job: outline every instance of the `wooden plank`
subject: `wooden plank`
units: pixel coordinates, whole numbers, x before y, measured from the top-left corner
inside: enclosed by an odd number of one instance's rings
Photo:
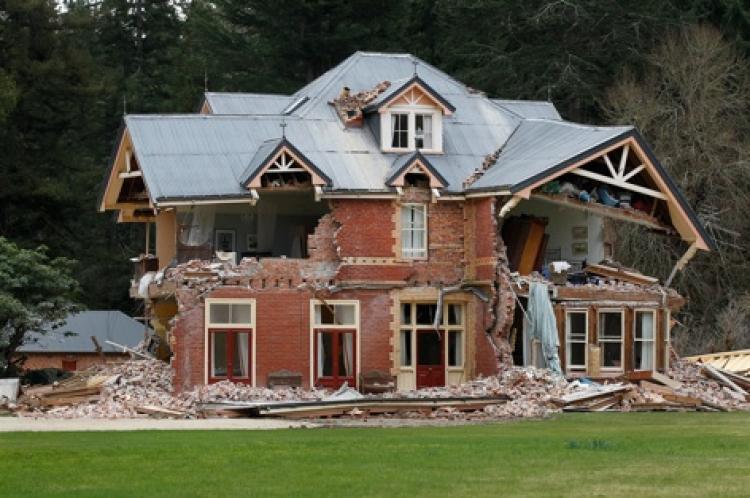
[[[710,365],[704,365],[703,370],[708,376],[716,380],[720,383],[740,394],[747,396],[748,392],[743,389],[736,384],[726,376],[718,370]]]
[[[620,180],[583,169],[578,168],[569,172],[571,173],[591,179],[595,180],[638,193],[650,196],[662,200],[667,200],[667,196],[662,192],[645,187]]]
[[[668,401],[681,404],[682,405],[695,406],[699,406],[703,404],[703,401],[700,399],[688,396],[671,393],[666,393],[661,395]]]
[[[675,394],[673,389],[668,387],[645,380],[640,381],[640,386],[647,391],[662,395],[662,396],[667,395],[671,395]]]
[[[623,360],[624,370],[629,371],[633,369],[635,364],[634,357],[634,336],[633,325],[634,319],[633,317],[634,313],[633,308],[627,306],[624,310],[624,329]]]
[[[652,380],[674,389],[678,389],[682,387],[681,383],[672,379],[665,375],[658,372],[652,372]]]
[[[645,275],[631,270],[598,264],[587,264],[583,271],[606,277],[610,277],[619,280],[637,284],[646,285],[655,284],[659,282],[658,278]]]

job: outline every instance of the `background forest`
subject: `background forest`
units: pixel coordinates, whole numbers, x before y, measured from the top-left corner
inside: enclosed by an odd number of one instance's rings
[[[750,124],[747,119],[750,102],[750,6],[743,0],[531,0],[399,1],[377,0],[192,0],[0,0],[0,234],[22,247],[48,246],[48,255],[75,258],[80,301],[91,309],[118,309],[138,314],[127,294],[131,269],[128,259],[141,252],[143,227],[115,223],[110,215],[96,213],[96,203],[123,113],[194,112],[205,87],[212,91],[290,93],[358,50],[410,52],[493,97],[552,100],[567,120],[597,123],[636,123],[719,243],[719,252],[698,256],[673,283],[690,301],[681,316],[676,341],[682,353],[750,347],[750,268],[746,267],[750,218],[746,213],[750,191]],[[622,226],[616,258],[664,279],[685,247],[681,243]]]

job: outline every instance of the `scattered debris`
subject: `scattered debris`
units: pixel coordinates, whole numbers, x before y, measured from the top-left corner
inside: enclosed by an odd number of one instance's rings
[[[638,372],[625,379],[610,379],[597,382],[584,378],[570,381],[545,369],[512,367],[504,370],[496,376],[481,378],[456,386],[428,388],[418,390],[364,395],[346,386],[335,392],[317,389],[283,388],[268,389],[237,384],[226,381],[198,387],[192,391],[176,395],[172,395],[172,370],[167,364],[155,359],[136,359],[125,362],[98,365],[54,385],[25,388],[17,403],[8,407],[18,416],[54,418],[130,418],[145,417],[196,418],[210,416],[248,416],[300,418],[339,417],[365,418],[372,417],[424,418],[458,420],[479,420],[546,417],[562,411],[714,411],[750,410],[750,398],[747,393],[750,378],[684,360],[675,361],[669,376],[653,372]]]

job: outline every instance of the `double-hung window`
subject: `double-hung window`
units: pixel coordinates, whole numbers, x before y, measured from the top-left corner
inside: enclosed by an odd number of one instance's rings
[[[427,209],[425,204],[405,204],[401,206],[401,243],[402,257],[405,259],[422,259],[427,257]]]
[[[400,153],[410,151],[420,150],[426,153],[441,153],[443,148],[442,139],[442,114],[437,110],[428,106],[401,106],[384,113],[381,118],[381,146],[386,151]]]
[[[601,350],[601,367],[606,369],[617,370],[622,370],[623,366],[623,351],[624,315],[622,310],[600,310],[598,316],[598,340]]]
[[[409,113],[391,113],[391,126],[392,136],[391,147],[395,149],[405,149],[409,148],[409,133],[408,131]]]
[[[352,387],[356,387],[356,338],[358,326],[358,306],[357,302],[313,301],[312,305],[313,313],[313,370],[314,384],[334,389],[340,387],[345,382]]]
[[[655,366],[654,362],[655,358],[655,323],[656,315],[654,310],[636,310],[634,320],[634,366],[635,370],[653,370]]]
[[[432,123],[432,114],[415,114],[415,148],[420,149],[433,149]]]
[[[254,329],[254,300],[248,299],[228,300],[224,301],[220,300],[215,301],[207,299],[206,323],[208,348],[208,378],[209,382],[225,380],[241,383],[252,383],[252,336]]]
[[[570,310],[566,312],[566,361],[568,369],[585,369],[587,362],[587,345],[588,315],[587,310]]]

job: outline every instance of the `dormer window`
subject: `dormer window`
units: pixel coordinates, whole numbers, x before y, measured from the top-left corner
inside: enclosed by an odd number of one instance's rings
[[[415,148],[420,149],[425,149],[429,150],[433,148],[432,131],[432,115],[428,114],[415,114]]]
[[[439,109],[431,109],[425,106],[414,107],[398,106],[387,110],[384,114],[384,118],[381,122],[383,126],[390,129],[384,130],[384,136],[389,138],[387,142],[383,144],[385,151],[402,152],[420,150],[425,153],[442,153],[441,126],[442,115]]]
[[[377,97],[374,102],[365,108],[366,112],[376,111],[380,113],[381,137],[381,149],[386,152],[395,152],[420,151],[426,154],[443,152],[442,141],[442,121],[445,116],[450,116],[456,109],[423,81],[417,75],[398,88],[394,85]]]
[[[395,149],[409,149],[408,130],[408,123],[409,113],[391,113],[392,133],[392,138],[391,147]]]

